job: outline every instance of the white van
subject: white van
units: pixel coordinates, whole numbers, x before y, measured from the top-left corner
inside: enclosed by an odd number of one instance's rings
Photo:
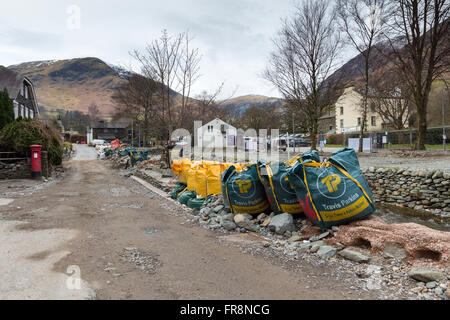
[[[94,146],[95,148],[97,145],[101,145],[105,144],[105,140],[98,139],[94,139],[92,142],[92,143]]]

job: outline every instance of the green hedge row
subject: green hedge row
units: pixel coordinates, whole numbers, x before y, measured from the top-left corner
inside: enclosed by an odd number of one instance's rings
[[[62,163],[63,147],[58,131],[46,124],[34,119],[18,119],[18,120],[8,124],[0,131],[0,145],[3,149],[25,155],[30,151],[30,145],[42,145],[42,150],[48,152],[48,159],[50,164],[55,165],[59,165]]]

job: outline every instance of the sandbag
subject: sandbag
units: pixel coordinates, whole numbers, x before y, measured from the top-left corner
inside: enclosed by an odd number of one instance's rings
[[[240,213],[257,214],[265,212],[269,209],[269,204],[267,200],[264,188],[260,180],[257,164],[252,165],[244,168],[240,174],[233,165],[231,166],[223,172],[221,177],[223,198],[224,198],[225,205],[231,212]]]
[[[188,183],[187,182],[187,172],[189,169],[191,165],[191,161],[188,159],[182,159],[181,162],[181,170],[179,174],[179,178],[180,182]]]
[[[210,164],[207,168],[207,195],[214,195],[221,194],[221,165],[219,164]]]
[[[178,183],[174,188],[172,192],[171,193],[171,198],[175,200],[176,200],[181,193],[186,189],[187,185],[186,183]]]
[[[204,198],[208,197],[207,196],[207,169],[202,165],[198,165],[195,172],[195,181],[196,179],[195,188],[196,193]]]
[[[200,210],[205,201],[205,199],[203,198],[192,198],[188,200],[187,205],[188,207],[193,209]]]
[[[355,220],[363,219],[376,211],[370,189],[360,170],[359,163],[355,151],[349,148],[344,148],[334,153],[326,162],[321,163],[315,160],[319,158],[317,151],[313,151],[295,163],[288,172],[288,179],[293,186],[305,214],[314,223],[323,229]]]
[[[189,168],[187,169],[186,174],[187,186],[187,190],[194,191],[196,190],[196,172],[198,164],[194,164],[191,164]]]
[[[287,166],[283,163],[276,163],[271,166],[265,163],[259,162],[258,164],[262,183],[264,187],[273,212],[278,213],[285,213],[296,214],[304,212],[298,200],[294,189],[288,179],[287,174],[289,166]]]
[[[182,164],[181,159],[177,159],[179,160],[173,160],[172,163],[171,168],[172,172],[176,175],[179,175],[181,171],[182,167]]]
[[[195,191],[192,191],[186,190],[179,195],[178,200],[181,204],[187,204],[187,202],[191,199],[196,197],[196,195]]]

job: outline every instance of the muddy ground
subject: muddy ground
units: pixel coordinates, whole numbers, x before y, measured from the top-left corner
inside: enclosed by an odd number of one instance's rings
[[[382,299],[388,297],[384,289],[368,290],[358,285],[361,280],[352,272],[337,272],[335,265],[326,263],[315,264],[305,260],[288,261],[274,254],[258,239],[250,236],[223,234],[207,230],[197,225],[187,223],[182,209],[129,178],[125,178],[106,161],[91,160],[88,149],[83,149],[78,157],[65,163],[65,178],[28,188],[19,182],[0,182],[0,198],[7,198],[15,201],[0,206],[0,237],[3,241],[0,251],[0,299]],[[75,280],[79,271],[83,281],[79,291]],[[400,294],[394,298],[409,298]],[[75,275],[67,271],[75,270]]]

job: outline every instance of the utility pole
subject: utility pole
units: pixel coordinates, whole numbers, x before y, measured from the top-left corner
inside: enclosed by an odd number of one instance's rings
[[[448,88],[443,88],[442,91],[442,123],[443,129],[442,127],[443,133],[442,135],[443,139],[443,150],[446,151],[446,139],[445,122],[445,108],[444,95],[444,91],[447,90],[448,92]]]
[[[131,146],[133,147],[134,138],[134,134],[133,121],[134,121],[132,117],[131,124]]]
[[[296,151],[296,147],[295,134],[294,119],[294,115],[293,113],[292,120],[292,126],[293,134],[293,138],[294,154]]]

